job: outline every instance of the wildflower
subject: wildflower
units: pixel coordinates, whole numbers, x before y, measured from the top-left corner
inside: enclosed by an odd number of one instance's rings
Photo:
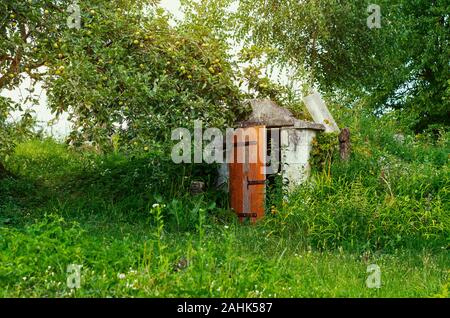
[[[137,286],[138,282],[137,280],[134,280],[133,283],[131,283],[127,282],[126,285],[127,288],[130,288],[134,290],[137,290]]]
[[[158,203],[156,203],[152,205],[152,208],[156,208],[160,206]]]
[[[131,274],[137,274],[137,271],[132,269],[131,267],[129,270],[130,275]]]
[[[274,215],[278,213],[278,211],[276,207],[274,206],[272,206],[271,209],[271,213]]]
[[[118,273],[118,278],[121,279],[125,279],[126,275],[124,273],[120,273],[119,275]]]
[[[225,225],[224,228],[227,229],[230,227],[227,225]]]

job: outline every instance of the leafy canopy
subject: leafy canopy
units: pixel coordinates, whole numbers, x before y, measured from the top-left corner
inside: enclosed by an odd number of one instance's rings
[[[415,130],[421,130],[433,125],[448,126],[450,122],[449,83],[449,20],[450,5],[447,1],[411,0],[380,0],[376,2],[381,8],[381,29],[369,29],[367,23],[369,1],[315,0],[308,1],[286,0],[241,0],[231,3],[237,8],[231,16],[232,25],[236,38],[245,42],[247,46],[255,44],[261,47],[272,47],[274,53],[268,57],[271,61],[296,70],[296,75],[311,86],[316,86],[347,104],[360,100],[367,109],[382,112],[394,109],[400,109]],[[215,3],[220,7],[221,0],[211,0],[201,3]]]
[[[242,94],[236,83],[239,72],[227,53],[229,45],[209,28],[191,20],[176,26],[170,24],[168,15],[155,5],[158,1],[130,0],[102,1],[92,0],[79,2],[81,17],[81,28],[69,28],[67,8],[73,1],[32,1],[26,2],[10,0],[2,2],[4,17],[0,72],[0,89],[4,87],[11,88],[18,85],[26,73],[35,80],[44,80],[49,99],[49,105],[56,115],[68,112],[74,125],[69,141],[75,144],[90,141],[105,149],[118,144],[126,148],[133,147],[144,148],[144,144],[163,141],[170,137],[171,128],[186,126],[195,119],[203,120],[205,124],[220,127],[230,124],[241,111],[239,102]]]

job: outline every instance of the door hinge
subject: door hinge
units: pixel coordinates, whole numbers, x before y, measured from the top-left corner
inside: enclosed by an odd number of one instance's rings
[[[257,217],[257,213],[239,213],[237,214],[239,218],[246,218],[250,217],[251,218],[255,218]]]
[[[266,180],[249,180],[247,177],[247,189],[250,186],[257,185],[261,185],[265,184]]]

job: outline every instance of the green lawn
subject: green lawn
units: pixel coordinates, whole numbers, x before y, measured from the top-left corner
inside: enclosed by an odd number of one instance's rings
[[[120,158],[100,159],[94,156],[79,156],[52,142],[35,142],[19,145],[10,167],[16,174],[15,178],[0,181],[0,297],[283,297],[448,297],[450,258],[441,234],[429,232],[437,237],[430,246],[408,247],[402,245],[379,248],[355,247],[336,238],[332,247],[326,248],[315,239],[310,241],[302,231],[292,225],[301,223],[291,222],[288,203],[285,214],[267,217],[266,221],[254,226],[236,223],[231,212],[219,207],[219,201],[208,193],[203,196],[167,201],[163,198],[152,196],[153,191],[140,184],[149,172],[127,165],[115,171],[115,165],[124,163]],[[381,268],[381,289],[371,289],[366,286],[367,266],[375,263]],[[67,288],[67,266],[71,264],[82,265],[80,289]],[[102,167],[103,175],[94,173],[96,167]],[[139,175],[133,182],[128,179],[135,172]]]

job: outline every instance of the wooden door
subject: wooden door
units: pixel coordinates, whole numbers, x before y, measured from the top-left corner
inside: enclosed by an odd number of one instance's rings
[[[230,195],[231,208],[234,210],[241,221],[249,219],[253,222],[264,217],[265,193],[265,182],[266,134],[264,126],[255,126],[251,127],[237,129],[233,137],[232,161],[229,165]]]

